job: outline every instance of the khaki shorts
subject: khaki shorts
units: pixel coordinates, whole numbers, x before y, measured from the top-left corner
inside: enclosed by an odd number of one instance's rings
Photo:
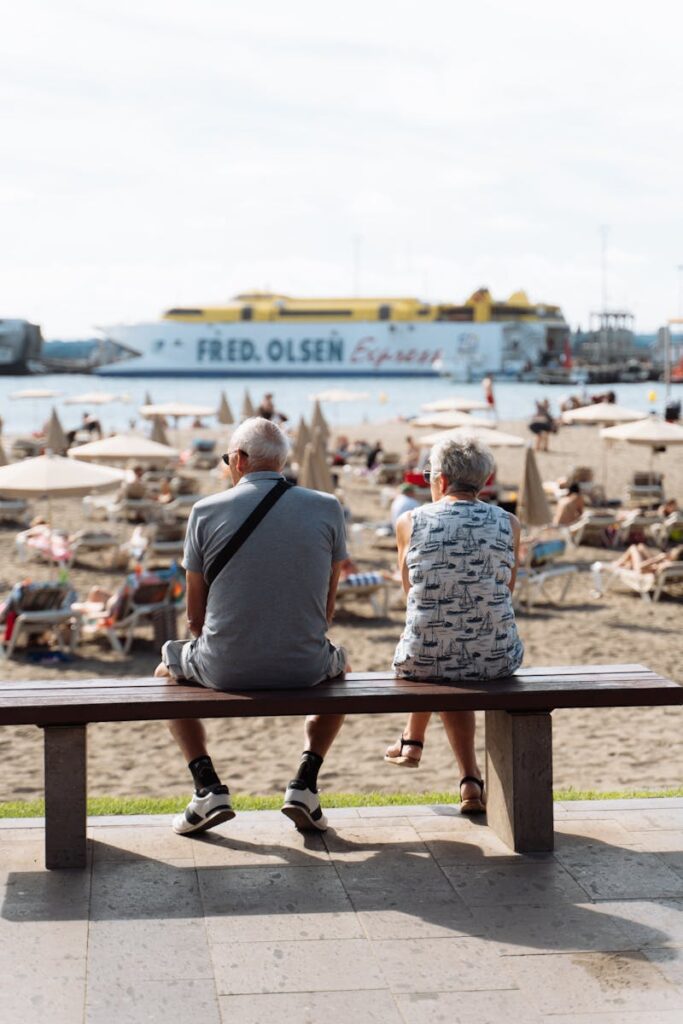
[[[192,657],[195,641],[170,640],[164,643],[161,650],[161,657],[164,664],[175,679],[197,683],[208,688],[215,689],[198,674],[192,662]],[[345,671],[347,660],[347,655],[344,647],[337,647],[328,640],[330,660],[328,673],[325,679],[335,678]]]

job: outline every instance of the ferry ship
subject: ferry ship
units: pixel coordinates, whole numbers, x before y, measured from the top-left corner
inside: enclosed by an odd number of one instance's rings
[[[458,381],[478,380],[485,376],[519,378],[539,367],[560,362],[569,340],[569,328],[558,306],[531,303],[523,291],[516,292],[505,301],[495,301],[487,288],[479,288],[462,304],[428,304],[414,298],[294,298],[266,292],[242,293],[223,307],[172,308],[157,322],[117,325],[102,329],[105,338],[119,346],[116,360],[96,368],[96,374],[110,376],[217,376],[227,378],[244,376],[285,377],[447,376]]]

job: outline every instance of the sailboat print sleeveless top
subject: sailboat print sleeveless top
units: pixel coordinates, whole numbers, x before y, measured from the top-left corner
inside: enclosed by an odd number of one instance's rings
[[[511,674],[522,664],[523,646],[517,632],[509,584],[514,563],[514,541],[509,515],[500,508],[480,501],[451,501],[444,499],[413,511],[411,539],[406,558],[410,581],[405,628],[395,651],[393,666],[398,676],[416,679],[436,678],[470,680],[493,679]]]

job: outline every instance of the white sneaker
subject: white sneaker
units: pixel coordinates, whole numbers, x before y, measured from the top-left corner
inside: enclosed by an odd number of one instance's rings
[[[328,823],[326,818],[321,809],[318,793],[311,790],[302,782],[298,780],[294,780],[289,783],[285,795],[282,813],[292,820],[298,829],[305,830],[313,829],[323,831],[327,829]]]
[[[202,832],[235,817],[235,813],[232,808],[228,786],[221,785],[212,787],[204,796],[194,794],[183,813],[175,816],[172,823],[172,828],[177,834],[184,835]]]

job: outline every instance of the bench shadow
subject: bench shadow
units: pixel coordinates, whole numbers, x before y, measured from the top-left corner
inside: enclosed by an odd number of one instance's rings
[[[83,871],[9,871],[6,881],[1,919],[18,924],[41,921],[167,921],[202,918],[226,919],[235,933],[267,916],[336,915],[363,913],[367,928],[399,929],[392,937],[469,936],[529,951],[618,952],[627,958],[646,946],[661,947],[671,942],[672,936],[650,923],[619,916],[607,903],[654,905],[649,919],[663,918],[666,907],[680,905],[683,889],[679,853],[647,853],[580,836],[565,837],[555,853],[534,855],[492,854],[476,842],[464,842],[450,831],[432,831],[428,839],[388,842],[359,841],[345,837],[343,824],[321,836],[293,833],[294,843],[275,837],[253,842],[248,836],[212,833],[186,841],[197,845],[185,859],[159,859],[97,840],[89,840],[89,868]],[[641,877],[655,877],[671,862],[675,891],[649,895],[628,890],[599,894],[610,868],[627,876],[631,859],[636,858]],[[361,819],[351,819],[345,827],[371,832]],[[453,808],[435,808],[439,819],[458,813]],[[598,872],[597,894],[591,866]],[[189,859],[197,852],[200,865]]]

